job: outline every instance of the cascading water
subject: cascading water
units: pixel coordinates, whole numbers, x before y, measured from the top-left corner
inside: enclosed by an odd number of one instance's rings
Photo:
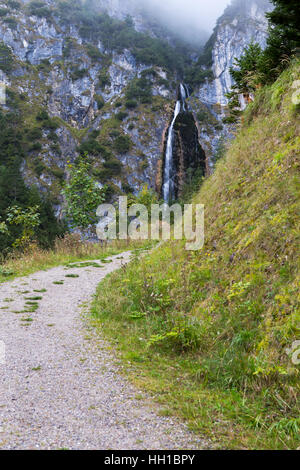
[[[187,87],[181,83],[179,90],[179,98],[176,103],[173,119],[168,132],[168,136],[166,149],[163,185],[163,198],[166,203],[172,201],[175,197],[174,173],[173,156],[174,132],[174,125],[176,120],[178,116],[181,111],[186,112],[186,99],[188,98],[189,94]]]

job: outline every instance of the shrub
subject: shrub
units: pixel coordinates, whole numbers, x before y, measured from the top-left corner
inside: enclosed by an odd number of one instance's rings
[[[101,89],[105,89],[106,87],[111,85],[110,77],[107,69],[102,69],[99,74],[98,77],[99,83],[98,81],[99,86]]]
[[[82,69],[76,68],[72,70],[71,75],[71,79],[74,81],[81,79],[82,79],[88,74],[88,70],[84,68]]]
[[[44,109],[40,111],[39,111],[37,115],[36,114],[36,119],[37,121],[41,121],[48,120],[49,118],[49,116],[46,110]]]
[[[105,104],[104,98],[100,95],[95,95],[94,98],[97,104],[97,106],[99,110],[102,109]]]
[[[45,3],[37,0],[38,1],[33,1],[28,5],[29,13],[34,16],[40,17],[40,18],[44,17],[48,19],[49,18],[51,17],[52,13],[50,9],[46,7]]]
[[[133,100],[127,100],[125,103],[126,108],[131,109],[135,109],[138,105],[137,101]]]
[[[18,23],[16,19],[15,18],[7,17],[9,18],[3,18],[5,19],[3,21],[7,24],[10,29],[15,30],[17,29]]]
[[[7,45],[2,42],[0,42],[0,68],[3,72],[7,73],[11,71],[13,66],[13,57],[11,49]]]
[[[147,104],[152,102],[152,86],[150,81],[145,77],[140,77],[142,78],[137,78],[131,81],[130,85],[128,87],[126,92],[126,96],[127,102],[131,102],[137,100],[141,103]]]
[[[116,114],[116,118],[120,121],[124,121],[128,116],[128,113],[124,112],[125,111],[121,111]]]
[[[26,135],[27,140],[32,141],[38,140],[42,138],[42,133],[41,129],[37,127],[38,128],[34,128],[29,131],[28,130],[27,137]]]
[[[120,173],[122,169],[122,164],[118,159],[114,158],[104,162],[103,167],[108,170],[109,170],[115,175]]]
[[[3,17],[7,15],[8,13],[8,9],[4,8],[0,8],[0,17]]]
[[[92,60],[94,62],[101,60],[103,57],[103,55],[99,49],[95,46],[91,44],[87,44],[85,47],[86,50],[88,55]]]

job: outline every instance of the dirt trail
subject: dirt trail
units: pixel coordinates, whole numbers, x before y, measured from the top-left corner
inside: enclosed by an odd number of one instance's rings
[[[82,313],[82,304],[90,302],[101,279],[130,260],[130,253],[126,253],[109,259],[101,268],[91,266],[73,268],[59,267],[0,285],[0,341],[4,342],[6,351],[5,363],[0,365],[0,449],[174,449],[184,449],[207,448],[207,443],[197,441],[184,425],[157,415],[157,406],[147,399],[140,400],[139,391],[132,387],[118,371],[115,358],[107,343],[98,337]],[[26,301],[39,304],[37,310],[31,313],[19,313],[35,305],[25,305]]]

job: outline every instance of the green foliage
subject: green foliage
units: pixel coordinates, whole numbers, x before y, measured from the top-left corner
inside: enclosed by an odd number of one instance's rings
[[[92,44],[87,44],[85,47],[86,50],[89,57],[91,58],[93,62],[96,62],[102,59],[103,58],[103,54],[101,52],[97,47]]]
[[[66,0],[57,2],[57,15],[63,24],[78,24],[81,37],[85,40],[91,42],[95,42],[100,40],[106,50],[111,52],[122,53],[125,49],[129,49],[138,63],[160,66],[168,69],[182,71],[187,60],[186,49],[179,47],[172,47],[168,42],[161,39],[151,37],[145,34],[136,31],[132,19],[129,17],[122,21],[118,20],[96,10],[92,2],[82,4],[81,0]]]
[[[149,79],[145,77],[136,78],[131,81],[126,91],[126,98],[127,102],[137,101],[143,104],[151,104],[153,99],[152,94],[152,85]]]
[[[13,66],[13,55],[11,49],[7,45],[2,42],[0,42],[0,68],[3,72],[7,73],[11,71]]]
[[[81,69],[77,67],[73,67],[72,71],[71,72],[71,79],[74,81],[81,79],[83,79],[88,74],[88,70],[84,68],[82,69]]]
[[[63,191],[67,204],[66,215],[71,227],[85,230],[97,222],[96,210],[99,205],[104,202],[106,190],[99,188],[96,182],[90,174],[91,166],[87,159],[87,155],[79,158],[75,165],[69,164],[70,178]]]
[[[6,0],[6,3],[9,8],[13,10],[20,10],[21,8],[21,3],[19,1],[13,0]]]
[[[29,2],[28,9],[30,14],[41,18],[44,17],[48,19],[52,17],[52,11],[46,6],[45,2],[37,0],[36,0]]]
[[[0,17],[3,17],[7,15],[9,10],[6,8],[0,8]]]
[[[116,115],[116,119],[120,121],[124,121],[128,116],[128,113],[124,111],[119,111]]]
[[[131,196],[129,200],[129,207],[133,204],[140,204],[144,205],[147,209],[150,217],[152,205],[154,204],[158,204],[159,202],[157,193],[147,185],[144,185],[140,191],[139,192],[137,196]]]
[[[257,87],[261,82],[261,78],[257,74],[258,69],[261,62],[263,53],[262,49],[258,43],[250,43],[250,45],[245,48],[243,54],[240,59],[235,59],[234,68],[230,69],[231,74],[235,82],[234,88],[238,93],[245,94],[250,93],[255,91]]]
[[[259,70],[263,61],[264,53],[259,44],[255,43],[249,43],[251,44],[244,49],[244,52],[240,59],[236,59],[235,62],[234,67],[230,69],[231,76],[234,80],[234,84],[231,92],[226,95],[229,100],[229,108],[230,114],[223,121],[228,124],[235,124],[239,119],[242,113],[240,106],[239,95],[249,96],[252,93],[260,86],[263,78],[263,74],[259,72]]]
[[[132,99],[128,99],[125,103],[126,108],[131,109],[129,110],[135,109],[138,105],[137,101],[136,101]]]
[[[299,122],[293,113],[292,96],[294,91],[292,85],[299,75],[299,60],[274,83],[260,90],[259,103],[254,102],[255,112],[249,125],[243,126],[223,158],[219,161],[213,175],[203,183],[193,202],[205,205],[205,245],[203,250],[192,252],[185,251],[185,241],[170,240],[127,266],[122,272],[116,273],[100,285],[94,305],[94,312],[104,333],[115,343],[126,365],[129,361],[128,373],[139,387],[155,394],[159,402],[167,405],[170,412],[187,419],[194,430],[208,434],[223,448],[252,448],[297,449],[299,445],[299,365],[295,364],[287,352],[299,337],[300,308],[299,285],[299,217],[300,201]]]
[[[3,21],[6,23],[11,30],[16,30],[17,28],[18,23],[16,19],[12,17],[4,17]]]
[[[28,188],[24,183],[20,170],[21,161],[26,157],[26,151],[30,150],[27,141],[29,133],[24,140],[25,134],[22,130],[22,123],[20,115],[12,112],[5,114],[0,111],[0,222],[6,224],[7,230],[0,232],[0,251],[4,254],[12,249],[16,241],[20,239],[20,235],[21,225],[7,224],[7,211],[13,206],[17,206],[19,211],[25,215],[30,213],[31,208],[39,207],[40,221],[39,225],[34,228],[34,238],[44,247],[50,247],[57,235],[62,234],[65,228],[56,221],[50,202],[46,199],[42,199],[35,188]],[[31,137],[35,139],[40,137],[40,130],[33,127]]]
[[[22,227],[21,232],[21,236],[15,240],[13,244],[13,248],[24,249],[33,241],[35,233],[35,228],[40,225],[40,219],[39,206],[35,206],[24,209],[18,206],[13,206],[8,208],[6,212],[6,224],[13,225],[18,227]]]
[[[100,88],[103,89],[104,89],[111,84],[110,77],[108,73],[108,70],[104,68],[104,69],[101,70],[98,76],[99,81],[98,83]]]
[[[117,137],[114,142],[114,149],[116,152],[120,154],[124,154],[130,151],[133,145],[131,140],[129,136],[127,135],[121,135]]]
[[[238,121],[240,114],[237,106],[238,94],[248,94],[255,91],[263,85],[273,83],[284,69],[288,67],[292,58],[296,55],[300,45],[300,29],[298,16],[299,4],[298,0],[271,0],[275,5],[273,11],[267,14],[269,21],[269,34],[266,48],[264,52],[258,44],[250,44],[244,51],[244,53],[240,59],[236,59],[235,68],[231,69],[231,75],[235,81],[235,85],[231,94],[229,94],[231,112],[229,117],[224,121],[228,123],[235,123]]]
[[[100,95],[95,95],[94,98],[97,104],[97,106],[99,110],[102,109],[105,104],[104,98]]]
[[[214,77],[213,73],[211,69],[204,68],[201,62],[201,60],[200,59],[197,63],[185,69],[184,79],[189,85],[193,87],[198,86],[206,82],[206,80],[212,80]]]

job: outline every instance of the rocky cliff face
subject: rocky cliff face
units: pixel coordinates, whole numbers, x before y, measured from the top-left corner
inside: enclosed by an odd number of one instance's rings
[[[22,166],[22,171],[27,183],[37,185],[40,191],[50,193],[58,216],[62,208],[61,186],[64,179],[68,177],[68,161],[74,161],[80,153],[86,152],[93,158],[94,174],[100,184],[109,183],[112,193],[117,194],[123,191],[138,191],[144,183],[156,187],[162,174],[164,137],[170,121],[176,96],[177,81],[179,72],[150,62],[149,55],[144,60],[136,57],[130,49],[111,45],[112,38],[94,34],[89,28],[90,23],[83,17],[78,17],[79,0],[69,3],[57,9],[57,1],[31,2],[27,0],[22,3],[0,0],[0,42],[5,48],[3,53],[9,55],[10,66],[0,66],[1,80],[7,84],[8,96],[5,110],[16,110],[23,115],[26,146],[26,157]],[[222,128],[221,120],[227,101],[225,96],[232,84],[229,72],[234,60],[251,40],[264,44],[267,26],[264,16],[268,3],[263,0],[237,1],[234,8],[228,9],[218,23],[212,39],[212,51],[214,79],[195,89],[189,102],[193,117],[193,139],[198,135],[200,140],[198,150],[204,148],[207,157],[211,160],[219,144],[222,135],[228,131]],[[157,37],[147,20],[136,6],[135,0],[102,0],[96,2],[97,8],[116,18],[127,21],[128,14],[132,16],[135,30]],[[186,173],[189,167],[193,168],[194,164],[187,142],[183,138],[186,155],[178,164]],[[203,167],[204,154],[197,155]],[[130,36],[130,29],[123,33]]]
[[[236,0],[226,9],[224,14],[218,21],[214,32],[210,41],[211,47],[213,80],[207,80],[205,84],[196,89],[193,97],[192,104],[194,111],[199,114],[200,119],[199,124],[201,128],[201,136],[202,142],[212,163],[213,157],[217,151],[222,137],[227,138],[230,131],[227,127],[222,125],[222,119],[226,112],[226,108],[228,101],[226,94],[230,92],[233,84],[229,69],[234,66],[235,58],[241,57],[244,48],[252,42],[258,43],[265,48],[268,27],[268,23],[265,16],[266,12],[271,10],[271,4],[265,0]]]
[[[118,192],[125,188],[138,191],[145,182],[154,188],[157,163],[161,156],[161,140],[164,127],[169,115],[169,105],[173,93],[169,90],[166,71],[159,67],[152,68],[137,61],[129,50],[109,51],[103,43],[84,38],[80,30],[81,24],[64,21],[56,14],[49,17],[46,11],[33,13],[28,9],[30,4],[20,8],[11,7],[8,1],[0,1],[0,9],[4,12],[0,18],[0,41],[12,51],[13,62],[11,68],[0,71],[2,81],[6,83],[8,91],[16,93],[17,101],[22,97],[21,108],[27,130],[39,128],[43,132],[35,146],[28,152],[22,170],[28,184],[36,184],[42,192],[50,192],[59,214],[61,207],[60,184],[67,175],[67,162],[76,160],[80,147],[85,144],[87,151],[94,156],[95,173],[101,184],[109,182],[113,191]],[[125,106],[125,93],[134,80],[143,80],[149,93],[149,99],[134,98]],[[118,10],[118,2],[103,1],[103,5],[112,15]],[[48,113],[50,119],[55,119],[50,128],[37,116],[42,113]],[[43,3],[50,10],[56,3],[49,0]],[[124,135],[127,139],[124,146],[117,144]],[[8,99],[6,109],[11,109],[11,103]],[[122,11],[126,11],[124,3]]]
[[[225,95],[230,92],[233,84],[229,69],[234,66],[235,59],[241,57],[245,47],[252,42],[258,43],[264,48],[266,43],[268,24],[265,13],[272,8],[269,3],[263,0],[249,0],[238,2],[236,8],[232,7],[228,8],[225,13],[218,21],[214,34],[214,43],[212,53],[212,68],[214,76],[214,80],[199,90],[199,97],[205,104],[227,106],[228,100]]]

